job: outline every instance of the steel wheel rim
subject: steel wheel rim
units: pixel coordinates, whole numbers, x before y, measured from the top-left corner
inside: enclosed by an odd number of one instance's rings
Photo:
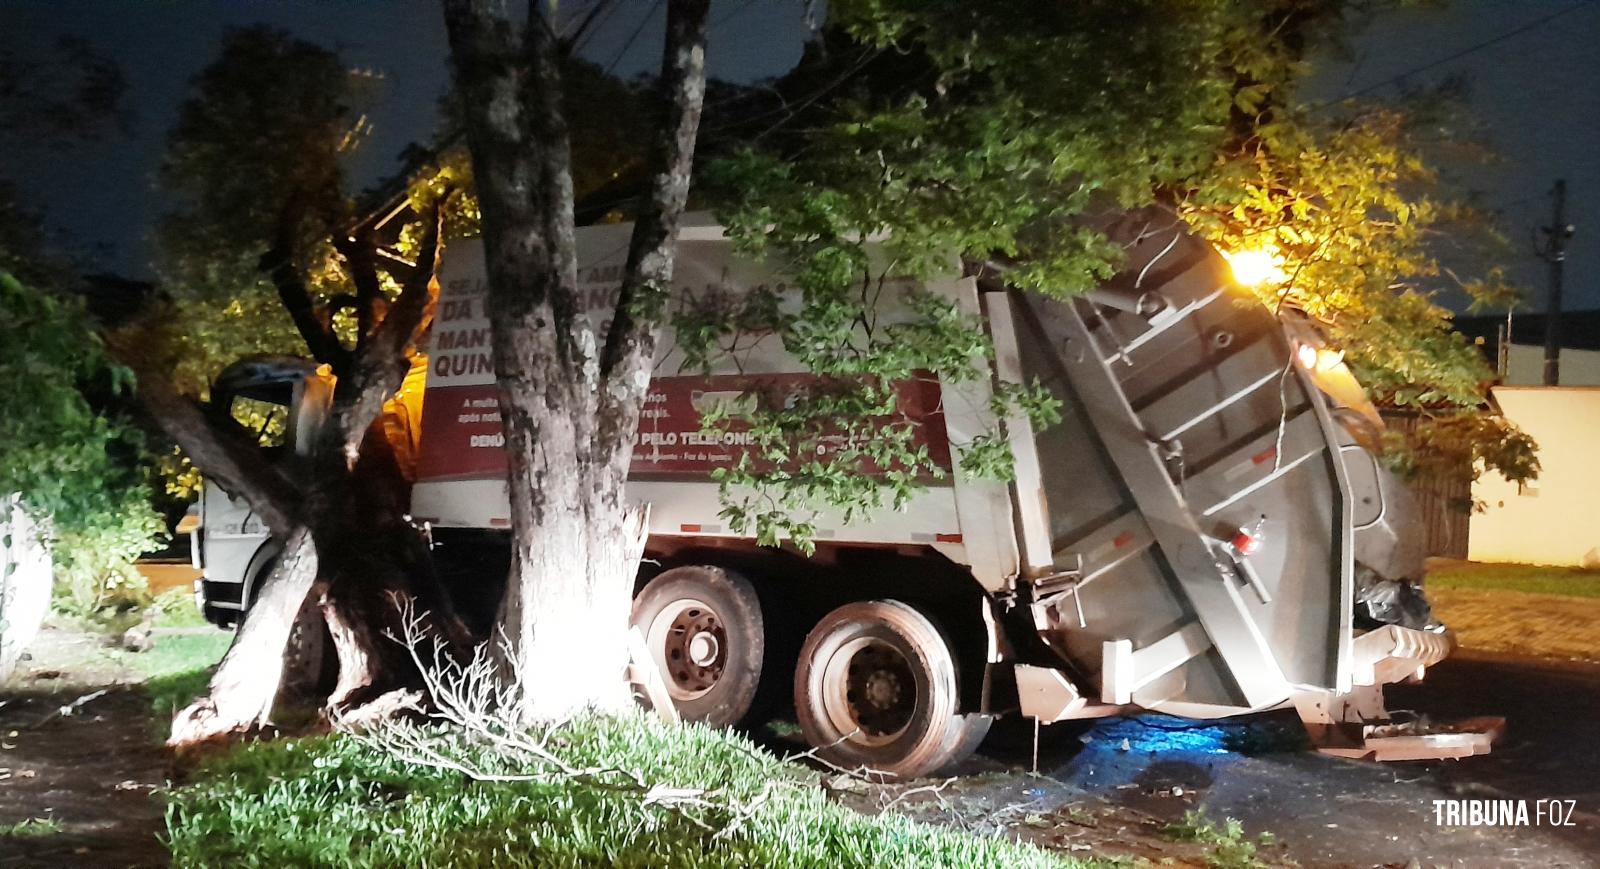
[[[869,746],[882,746],[893,742],[907,731],[915,716],[917,693],[915,673],[907,656],[895,646],[877,638],[861,637],[842,644],[829,656],[822,670],[821,698],[824,714],[832,728],[847,741]]]
[[[646,641],[670,696],[676,701],[693,700],[703,696],[715,688],[725,672],[729,647],[726,625],[716,610],[702,600],[685,598],[671,601],[651,619],[646,631]]]

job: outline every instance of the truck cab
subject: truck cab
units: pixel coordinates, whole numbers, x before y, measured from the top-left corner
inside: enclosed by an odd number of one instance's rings
[[[309,448],[311,431],[325,408],[329,387],[312,361],[288,357],[251,357],[232,364],[219,375],[211,387],[211,406],[216,413],[224,413],[257,436],[272,461],[284,461],[294,454],[304,455]],[[206,620],[226,628],[241,620],[255,586],[269,573],[281,548],[247,503],[208,480],[203,483],[198,502],[198,521],[191,530],[193,562],[203,573],[197,584],[197,601]]]

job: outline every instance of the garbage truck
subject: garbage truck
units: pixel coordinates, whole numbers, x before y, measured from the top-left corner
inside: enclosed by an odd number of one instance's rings
[[[1046,294],[1007,287],[1002,268],[954,266],[942,279],[886,279],[872,311],[885,324],[905,317],[913,293],[943,297],[984,330],[993,349],[976,379],[917,378],[899,387],[899,409],[942,474],[927,476],[905,506],[846,514],[822,510],[813,520],[812,549],[765,545],[731,527],[714,473],[751,449],[748,431],[701,422],[708,407],[751,396],[792,401],[815,379],[774,334],[748,334],[709,368],[690,366],[669,328],[662,337],[634,448],[627,497],[650,506],[648,534],[631,619],[678,715],[718,725],[746,725],[791,704],[803,736],[827,762],[903,778],[927,774],[970,755],[998,716],[1021,715],[1045,724],[1146,711],[1209,719],[1291,707],[1322,751],[1379,759],[1458,757],[1487,751],[1499,722],[1428,728],[1389,719],[1382,686],[1417,678],[1451,652],[1452,637],[1433,620],[1420,591],[1423,561],[1410,498],[1376,454],[1382,422],[1341,357],[1307,317],[1287,307],[1272,311],[1234,281],[1223,257],[1167,214],[1140,211],[1099,227],[1125,252],[1117,275],[1097,286]],[[485,628],[509,565],[506,465],[484,304],[486,280],[480,243],[452,243],[441,264],[438,314],[406,385],[386,409],[384,426],[413,459],[412,518],[428,531],[440,574]],[[203,495],[200,552],[206,613],[219,623],[240,619],[277,550],[244,506],[209,484]],[[694,215],[680,231],[675,298],[735,300],[758,289],[792,302],[798,292],[778,268],[740,256],[721,226]],[[285,450],[306,441],[331,392],[311,365],[253,360],[225,373],[213,397],[282,407]],[[579,229],[581,291],[597,318],[614,298],[632,227],[618,223]],[[1037,383],[1061,404],[1060,422],[1037,426],[991,401],[999,391]],[[962,474],[963,453],[982,436],[1003,437],[1015,464],[1009,480]]]

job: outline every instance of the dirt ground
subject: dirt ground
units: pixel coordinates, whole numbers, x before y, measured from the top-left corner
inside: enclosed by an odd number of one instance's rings
[[[1244,842],[1270,832],[1273,844],[1256,848],[1259,864],[1317,867],[1600,867],[1600,754],[1592,751],[1594,723],[1600,716],[1600,667],[1466,652],[1436,668],[1425,685],[1390,689],[1391,707],[1425,710],[1446,718],[1493,711],[1508,718],[1508,732],[1491,755],[1455,761],[1386,764],[1343,760],[1291,749],[1294,717],[1277,715],[1213,725],[1157,716],[1102,721],[1085,731],[1045,732],[1036,773],[1031,772],[1031,741],[1023,733],[1009,745],[992,739],[955,779],[859,790],[848,799],[863,811],[891,808],[933,822],[1023,838],[1053,848],[1181,865],[1233,865],[1217,847],[1175,841],[1171,828],[1194,810],[1219,823],[1230,817],[1242,822]],[[1434,799],[1576,799],[1575,827],[1471,827],[1435,824]]]
[[[162,805],[151,796],[166,785],[168,766],[166,755],[156,738],[149,701],[134,684],[138,675],[95,653],[100,637],[46,630],[31,650],[32,659],[17,680],[0,694],[0,830],[23,821],[53,821],[59,831],[33,835],[0,837],[0,869],[16,867],[61,867],[65,869],[166,866],[168,852],[156,837],[163,828]]]
[[[1469,646],[1430,672],[1425,684],[1390,688],[1390,706],[1445,717],[1506,715],[1507,733],[1491,755],[1458,761],[1383,765],[1334,759],[1295,749],[1293,717],[1279,714],[1217,724],[1151,716],[1101,721],[1086,729],[1060,725],[1044,729],[1035,773],[1031,730],[1000,728],[957,776],[892,787],[864,787],[846,780],[833,782],[839,800],[866,812],[889,810],[986,834],[1013,836],[1079,856],[1125,856],[1145,864],[1203,867],[1294,865],[1313,867],[1600,867],[1600,752],[1593,749],[1600,708],[1600,664],[1475,651]],[[0,831],[23,820],[53,820],[57,831],[21,838],[0,833],[0,868],[163,866],[161,793],[169,772],[149,706],[125,660],[99,652],[100,637],[46,630],[19,684],[0,690]],[[1435,799],[1576,800],[1575,827],[1470,827],[1435,823]],[[1525,635],[1552,635],[1535,614],[1481,608],[1483,624]],[[1188,842],[1179,832],[1189,812],[1202,812],[1223,830],[1189,830]],[[1238,818],[1243,833],[1227,835],[1226,818]],[[1440,601],[1447,621],[1457,603]]]

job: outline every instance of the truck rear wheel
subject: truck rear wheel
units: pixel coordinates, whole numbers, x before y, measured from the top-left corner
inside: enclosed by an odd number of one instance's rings
[[[652,579],[634,600],[632,624],[640,630],[680,717],[721,727],[740,723],[750,711],[759,686],[765,652],[764,626],[759,600],[749,582],[739,574],[712,566],[689,566],[670,569]]]
[[[802,648],[795,679],[795,705],[800,728],[821,759],[848,769],[862,768],[895,779],[910,779],[936,770],[968,757],[988,730],[989,717],[958,714],[958,684],[955,661],[945,636],[923,613],[897,600],[852,602],[831,612],[809,633]]]

